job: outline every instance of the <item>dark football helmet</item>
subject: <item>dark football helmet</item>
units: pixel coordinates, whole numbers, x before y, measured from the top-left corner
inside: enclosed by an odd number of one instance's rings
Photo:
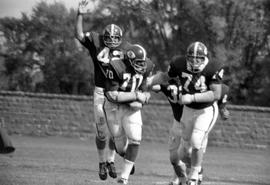
[[[110,48],[114,48],[120,45],[122,41],[122,31],[120,27],[114,24],[110,24],[106,26],[103,32],[103,40],[105,45]]]
[[[206,46],[201,42],[193,42],[188,46],[187,51],[186,57],[187,67],[188,70],[193,73],[197,73],[203,71],[203,70],[208,63],[209,59],[208,58],[208,51]]]
[[[146,53],[145,49],[141,46],[137,44],[135,44],[133,45],[127,49],[126,54],[127,58],[129,61],[131,65],[134,69],[136,73],[141,74],[145,73],[147,68],[146,59]]]

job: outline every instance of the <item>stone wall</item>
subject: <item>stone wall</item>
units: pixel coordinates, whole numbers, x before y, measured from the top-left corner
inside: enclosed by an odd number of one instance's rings
[[[0,91],[0,122],[2,126],[6,127],[10,134],[45,136],[56,135],[71,137],[93,137],[95,132],[93,121],[92,98],[87,96],[76,96],[48,94],[42,94],[15,92]],[[231,115],[230,119],[226,121],[218,120],[210,135],[209,141],[209,145],[214,146],[240,147],[247,148],[269,148],[270,140],[269,136],[270,126],[270,108],[260,107],[242,106],[228,105]],[[143,119],[144,123],[143,132],[143,139],[157,142],[167,142],[168,138],[169,129],[172,123],[172,113],[168,102],[164,101],[154,101],[143,108]]]

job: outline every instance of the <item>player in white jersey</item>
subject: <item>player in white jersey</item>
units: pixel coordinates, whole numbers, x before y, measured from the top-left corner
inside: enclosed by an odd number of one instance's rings
[[[131,172],[138,154],[140,144],[142,137],[142,124],[141,109],[143,104],[147,103],[150,97],[150,93],[145,91],[146,89],[146,79],[151,72],[153,65],[151,61],[146,59],[146,51],[142,46],[135,44],[128,48],[125,55],[126,56],[124,60],[114,61],[111,62],[111,71],[106,83],[105,93],[107,97],[107,101],[105,103],[105,110],[109,129],[114,139],[117,153],[124,159],[124,163],[118,183],[123,184],[127,184]]]

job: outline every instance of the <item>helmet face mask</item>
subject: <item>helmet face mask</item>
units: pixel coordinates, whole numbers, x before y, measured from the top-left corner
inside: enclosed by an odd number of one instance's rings
[[[187,68],[190,72],[195,73],[201,72],[205,67],[208,63],[209,59],[208,60],[207,54],[208,54],[206,46],[203,43],[199,42],[194,42],[188,47],[186,56]]]
[[[143,74],[145,73],[147,68],[146,59],[146,52],[144,48],[141,46],[136,44],[127,50],[127,57],[129,61],[135,72],[139,74]]]
[[[122,42],[122,31],[120,27],[114,24],[110,24],[106,26],[103,33],[103,40],[105,45],[110,48],[114,48],[119,46]]]

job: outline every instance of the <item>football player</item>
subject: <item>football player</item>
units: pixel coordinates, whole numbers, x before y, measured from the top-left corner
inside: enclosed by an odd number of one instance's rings
[[[151,61],[146,59],[146,51],[142,46],[135,44],[127,49],[124,60],[114,61],[110,61],[111,70],[106,82],[105,94],[107,98],[105,102],[105,110],[107,119],[108,127],[114,139],[116,150],[119,155],[123,157],[124,161],[123,167],[118,183],[124,184],[128,184],[128,179],[134,165],[138,153],[142,135],[142,124],[141,109],[143,105],[149,101],[150,93],[146,91],[146,79],[152,71],[153,65]]]
[[[172,78],[167,83],[153,86],[151,91],[158,92],[162,92],[167,98],[171,106],[172,111],[174,119],[173,124],[170,130],[169,143],[170,161],[173,167],[174,171],[174,176],[169,185],[185,184],[186,178],[186,168],[190,168],[190,157],[191,151],[189,148],[186,152],[184,162],[179,159],[179,146],[181,139],[181,132],[182,128],[180,122],[183,110],[183,105],[179,103],[179,98],[182,91],[182,87],[180,83],[178,78]],[[229,113],[226,107],[229,87],[222,83],[222,95],[220,100],[218,100],[218,106],[220,113],[221,118],[224,120],[228,119]],[[199,172],[198,184],[202,184],[203,174],[203,170]]]
[[[167,98],[171,106],[173,114],[174,119],[173,120],[173,124],[170,130],[169,143],[169,145],[170,161],[174,170],[174,176],[171,182],[169,182],[169,185],[174,185],[185,184],[186,178],[185,166],[181,160],[180,162],[179,155],[179,148],[181,137],[181,132],[178,132],[182,130],[180,123],[181,115],[182,117],[183,105],[179,103],[179,96],[182,92],[182,87],[180,83],[178,78],[174,78],[172,79],[171,79],[166,83],[158,85],[154,85],[151,90],[155,92],[162,92]]]
[[[108,73],[108,69],[109,61],[114,60],[123,59],[123,49],[129,43],[122,41],[122,31],[120,27],[114,24],[110,24],[106,26],[102,34],[93,31],[87,32],[83,32],[83,15],[90,12],[86,9],[88,1],[83,0],[79,4],[78,12],[76,22],[76,36],[80,43],[88,50],[92,60],[94,64],[94,77],[95,81],[94,96],[94,111],[96,134],[96,143],[99,159],[99,176],[101,180],[107,180],[107,169],[111,178],[116,178],[117,175],[114,163],[115,155],[115,149],[114,144],[112,138],[109,139],[109,152],[107,160],[105,154],[106,142],[108,133],[106,121],[104,112],[103,108],[105,96],[104,95],[105,80],[109,74]]]
[[[218,112],[217,101],[221,98],[223,71],[221,64],[213,61],[209,59],[209,55],[207,47],[201,42],[192,42],[187,49],[187,53],[185,57],[175,57],[170,64],[169,72],[159,73],[149,78],[147,84],[151,86],[165,82],[172,78],[178,77],[182,86],[182,94],[179,95],[179,103],[184,105],[182,116],[180,121],[183,127],[180,145],[180,160],[184,161],[186,151],[191,147],[191,168],[188,177],[188,185],[197,185],[202,164],[204,152],[208,141],[208,135],[217,120]]]

